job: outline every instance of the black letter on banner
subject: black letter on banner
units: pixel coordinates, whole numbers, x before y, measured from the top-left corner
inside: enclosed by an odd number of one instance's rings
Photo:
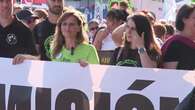
[[[110,110],[110,93],[107,93],[95,92],[95,101],[94,108],[95,106],[94,110]]]
[[[127,94],[123,96],[122,96],[117,102],[115,110],[133,110],[131,109],[136,108],[138,110],[154,110],[154,108],[152,102],[146,97],[142,95],[138,94]]]
[[[55,110],[71,110],[71,104],[74,103],[75,105],[75,110],[89,110],[89,101],[86,95],[81,91],[74,89],[66,89],[61,92],[60,93],[57,97],[55,106]]]
[[[36,91],[36,100],[35,98],[36,102],[36,110],[51,110],[51,89],[49,88],[37,88]]]
[[[31,110],[31,95],[32,87],[22,86],[11,86],[10,91],[8,103],[8,110],[27,110]],[[16,109],[15,108],[16,105]]]
[[[179,103],[179,99],[178,98],[166,97],[160,97],[160,110],[174,110]]]
[[[5,85],[4,84],[0,84],[0,110],[5,110]]]

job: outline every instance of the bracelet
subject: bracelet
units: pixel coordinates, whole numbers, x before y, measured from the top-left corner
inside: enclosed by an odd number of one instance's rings
[[[141,54],[142,54],[146,52],[146,49],[143,47],[139,48],[138,49],[138,53]]]

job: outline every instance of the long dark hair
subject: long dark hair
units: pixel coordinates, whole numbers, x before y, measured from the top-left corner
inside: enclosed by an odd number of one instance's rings
[[[139,36],[141,37],[141,36],[144,31],[144,43],[145,43],[144,45],[146,49],[147,53],[148,51],[150,55],[150,52],[161,55],[161,51],[159,46],[158,46],[156,41],[155,39],[154,30],[151,23],[150,22],[148,18],[148,17],[143,14],[139,13],[140,14],[131,15],[127,17],[127,21],[131,19],[132,20],[133,20],[136,26],[136,30]],[[124,50],[123,54],[125,58],[126,55],[127,57],[127,54],[130,48],[131,43],[129,42],[125,39]]]

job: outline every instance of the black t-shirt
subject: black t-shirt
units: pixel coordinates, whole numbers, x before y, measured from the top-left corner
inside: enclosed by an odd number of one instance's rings
[[[28,54],[37,55],[36,49],[35,48],[35,44],[33,38],[32,33],[29,28],[27,28],[24,24],[20,22],[16,19],[14,19],[11,24],[5,27],[2,27],[0,24],[0,57],[2,57],[13,58],[15,55],[20,54]]]
[[[34,34],[36,41],[37,45],[38,43],[40,47],[41,60],[51,60],[47,57],[44,45],[45,40],[50,36],[54,34],[55,30],[56,24],[52,24],[51,21],[50,23],[48,19],[45,20],[35,26],[34,30]]]
[[[137,53],[137,49],[133,50],[134,49],[129,49],[128,51],[124,51],[124,48],[118,47],[120,48],[116,48],[110,61],[111,66],[112,65],[123,66],[138,67],[141,67],[141,63],[138,52]],[[123,52],[128,52],[126,53]]]
[[[174,36],[165,43],[162,48],[163,62],[178,62],[177,67],[177,69],[180,69],[191,70],[195,69],[195,43],[189,39],[188,38],[177,35]]]
[[[121,47],[117,48],[116,48],[114,52],[113,57],[111,59],[110,64],[113,65],[123,66],[138,67],[142,67],[140,56],[138,53],[138,50],[137,49],[133,49]],[[149,50],[148,48],[147,53],[151,60],[156,61],[157,65],[158,67],[161,59],[161,55],[158,52],[153,49],[151,49]]]

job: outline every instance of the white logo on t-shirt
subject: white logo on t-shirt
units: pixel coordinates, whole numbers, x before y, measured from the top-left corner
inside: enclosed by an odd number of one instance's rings
[[[17,38],[15,34],[7,34],[6,40],[9,45],[15,45],[17,42]]]

